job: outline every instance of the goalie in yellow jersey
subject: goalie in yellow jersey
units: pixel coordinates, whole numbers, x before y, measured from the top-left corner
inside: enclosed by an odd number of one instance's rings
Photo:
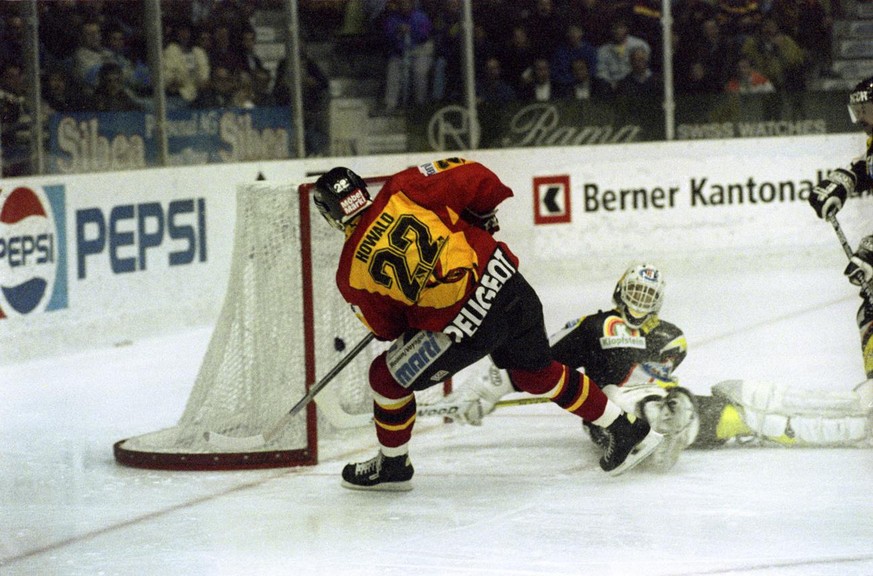
[[[867,380],[853,390],[845,392],[797,389],[759,381],[726,380],[713,386],[710,395],[697,395],[680,385],[673,373],[686,357],[687,343],[682,330],[659,317],[666,284],[660,269],[650,264],[638,264],[628,268],[617,282],[613,295],[614,308],[579,318],[568,323],[549,340],[555,361],[583,371],[602,388],[607,397],[627,411],[643,417],[665,438],[649,461],[664,469],[671,467],[686,447],[713,448],[729,442],[749,444],[774,443],[799,446],[846,446],[873,447],[873,380]],[[460,400],[459,421],[479,425],[483,416],[491,412],[504,395],[516,391],[506,373],[491,367],[488,376],[457,392],[446,401]],[[586,424],[595,443],[602,443],[603,433],[598,427]]]

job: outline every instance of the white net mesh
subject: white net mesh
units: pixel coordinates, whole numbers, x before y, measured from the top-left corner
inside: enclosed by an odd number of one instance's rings
[[[233,258],[225,301],[195,383],[177,426],[118,442],[115,457],[124,464],[158,468],[230,468],[293,464],[294,458],[275,454],[309,450],[315,437],[307,434],[306,411],[301,412],[277,439],[241,454],[237,450],[223,449],[205,438],[206,431],[232,437],[256,436],[271,428],[306,392],[306,358],[313,359],[316,380],[329,371],[367,332],[336,289],[335,274],[344,235],[323,222],[316,209],[311,209],[311,226],[301,225],[301,195],[296,187],[262,182],[241,186],[237,193],[237,211]],[[317,432],[328,435],[337,423],[336,414],[349,422],[363,423],[372,412],[372,401],[367,383],[368,364],[387,345],[373,342],[322,390],[319,400],[336,404],[332,424],[320,415]],[[312,300],[313,353],[307,358],[304,304],[307,294]],[[304,265],[307,245],[311,250],[311,285],[307,285]],[[310,202],[304,186],[304,201]]]

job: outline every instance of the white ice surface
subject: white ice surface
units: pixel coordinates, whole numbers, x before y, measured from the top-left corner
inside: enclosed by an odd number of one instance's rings
[[[207,328],[112,349],[0,367],[0,575],[212,575],[335,574],[384,576],[477,575],[714,575],[847,576],[873,574],[873,451],[856,449],[729,448],[687,452],[668,474],[637,470],[615,479],[599,471],[596,452],[573,417],[548,404],[498,410],[477,428],[420,421],[412,445],[415,490],[401,494],[354,492],[339,487],[339,472],[344,462],[369,458],[376,450],[372,430],[351,431],[321,443],[321,464],[309,468],[221,473],[144,471],[115,465],[111,448],[116,440],[170,426],[181,414],[211,331]],[[737,378],[771,379],[801,387],[847,389],[864,379],[854,317],[858,300],[836,259],[799,270],[761,261],[754,266],[667,267],[669,287],[663,316],[685,329],[691,353],[678,372],[683,384],[702,394],[719,380]],[[532,280],[542,296],[550,331],[574,316],[608,304],[617,270],[597,276]]]

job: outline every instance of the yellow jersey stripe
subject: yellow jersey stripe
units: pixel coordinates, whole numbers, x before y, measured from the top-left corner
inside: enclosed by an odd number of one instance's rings
[[[579,396],[577,400],[573,405],[566,409],[571,412],[574,412],[581,407],[584,402],[586,401],[589,394],[590,388],[590,381],[588,377],[582,374],[582,385]]]
[[[381,422],[377,419],[374,420],[377,426],[385,430],[390,431],[397,431],[404,430],[408,428],[413,425],[416,418],[416,414],[413,414],[408,420],[400,424],[396,425],[391,425],[385,424]]]

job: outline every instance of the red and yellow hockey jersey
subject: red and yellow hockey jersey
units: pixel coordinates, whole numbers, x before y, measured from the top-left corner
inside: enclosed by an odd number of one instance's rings
[[[465,210],[480,214],[491,212],[513,192],[492,172],[479,163],[452,158],[410,168],[396,174],[386,182],[345,240],[336,277],[340,292],[355,309],[359,317],[381,340],[393,340],[410,328],[440,332],[454,319],[482,276],[483,268],[499,245],[515,266],[518,260],[503,243],[497,241],[487,232],[464,218]]]

